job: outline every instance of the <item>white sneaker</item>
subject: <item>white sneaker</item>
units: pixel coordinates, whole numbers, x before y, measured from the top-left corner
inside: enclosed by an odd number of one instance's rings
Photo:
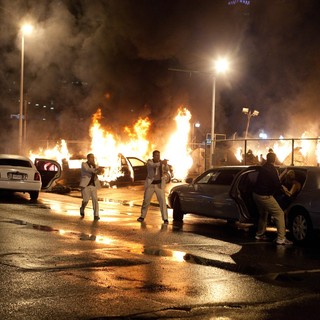
[[[293,243],[293,242],[285,238],[283,239],[278,239],[277,237],[276,242],[276,244],[281,245],[292,245]]]

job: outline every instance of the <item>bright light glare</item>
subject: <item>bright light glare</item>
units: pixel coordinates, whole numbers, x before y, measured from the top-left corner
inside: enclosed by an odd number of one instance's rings
[[[248,114],[249,112],[249,108],[244,107],[242,110],[243,113]]]
[[[33,26],[29,24],[26,24],[22,26],[21,30],[24,35],[26,35],[31,34],[33,30]]]
[[[267,139],[268,137],[268,135],[266,133],[262,132],[259,134],[259,137],[262,139]]]
[[[229,67],[229,61],[226,59],[217,59],[219,60],[215,61],[215,69],[217,73],[222,73],[228,71]]]

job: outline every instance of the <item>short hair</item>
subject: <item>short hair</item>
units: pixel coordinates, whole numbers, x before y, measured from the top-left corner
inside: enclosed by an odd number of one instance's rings
[[[276,158],[276,154],[272,152],[269,152],[267,155],[266,160],[268,164],[273,163],[275,162]]]
[[[152,154],[154,157],[155,153],[159,153],[160,155],[160,151],[158,150],[154,150]]]
[[[94,156],[94,154],[93,153],[89,153],[88,155],[87,153],[87,158],[88,160],[90,156]]]
[[[287,177],[290,179],[295,179],[295,174],[294,170],[289,170],[287,173]]]

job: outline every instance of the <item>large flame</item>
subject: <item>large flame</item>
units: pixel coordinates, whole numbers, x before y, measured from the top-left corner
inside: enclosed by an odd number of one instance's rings
[[[188,172],[192,165],[191,151],[188,146],[189,146],[189,142],[190,124],[191,115],[190,111],[185,108],[179,107],[178,114],[175,118],[176,124],[176,130],[170,137],[167,145],[162,153],[164,158],[168,159],[170,164],[174,167],[174,175],[176,179],[181,180],[187,176]]]
[[[42,158],[52,159],[57,160],[61,164],[63,159],[69,160],[71,156],[68,150],[67,144],[65,140],[61,139],[63,140],[58,141],[56,145],[52,148],[46,148],[48,149],[41,148],[37,151],[39,152],[30,151],[29,154],[30,159],[33,159],[41,157]]]
[[[90,150],[82,150],[82,154],[85,155],[90,152],[94,153],[98,165],[105,168],[103,176],[100,178],[104,181],[112,181],[123,175],[121,161],[121,155],[136,157],[145,160],[150,157],[155,145],[148,140],[149,130],[151,126],[151,122],[149,118],[139,118],[132,127],[126,126],[120,136],[104,129],[101,124],[101,120],[103,117],[100,107],[92,117],[89,135],[91,139]],[[167,158],[174,169],[174,177],[181,180],[186,177],[188,170],[192,165],[192,159],[188,147],[189,139],[191,113],[185,108],[180,107],[175,118],[176,128],[168,140],[168,144],[160,149],[162,158]],[[79,167],[83,159],[77,160],[72,159],[67,147],[65,140],[61,140],[53,149],[41,149],[36,153],[31,151],[29,155],[32,159],[39,157],[44,157],[57,160],[61,163],[63,159],[69,160],[70,168]]]

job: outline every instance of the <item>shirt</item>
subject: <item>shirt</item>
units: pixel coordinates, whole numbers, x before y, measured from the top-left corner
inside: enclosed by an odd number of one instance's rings
[[[281,189],[281,184],[280,182],[278,173],[274,165],[266,163],[260,169],[256,184],[255,185],[253,189],[253,192],[259,195],[273,195]]]

